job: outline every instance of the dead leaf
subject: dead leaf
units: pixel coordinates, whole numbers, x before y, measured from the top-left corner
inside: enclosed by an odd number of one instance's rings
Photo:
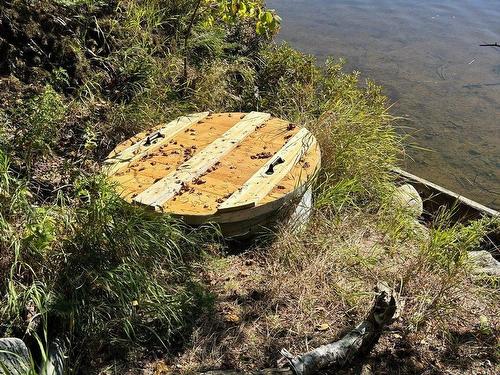
[[[225,321],[233,323],[239,323],[241,319],[240,319],[239,315],[238,315],[234,313],[227,313],[229,314],[225,314],[224,319],[225,317]]]
[[[328,330],[330,328],[329,324],[325,323],[320,324],[316,325],[315,329],[320,332]]]

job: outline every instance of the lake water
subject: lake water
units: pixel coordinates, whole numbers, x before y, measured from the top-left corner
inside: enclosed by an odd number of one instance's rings
[[[401,132],[412,135],[412,143],[429,150],[408,147],[404,166],[407,170],[496,209],[500,207],[500,48],[479,46],[478,44],[500,42],[500,0],[267,0],[268,6],[277,10],[283,20],[279,39],[285,40],[298,49],[316,55],[321,62],[328,56],[345,57],[348,61],[346,69],[362,71],[362,77],[370,77],[383,86],[392,103],[392,114],[408,118],[397,123]]]

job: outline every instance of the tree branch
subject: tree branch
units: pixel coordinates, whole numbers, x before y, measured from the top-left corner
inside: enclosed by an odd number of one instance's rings
[[[500,47],[500,43],[499,45],[496,41],[495,43],[485,44],[480,44],[480,46],[495,47]]]

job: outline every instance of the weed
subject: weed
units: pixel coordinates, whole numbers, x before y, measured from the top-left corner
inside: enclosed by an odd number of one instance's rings
[[[63,206],[58,209],[41,207],[29,209],[30,204],[21,192],[22,186],[8,173],[8,162],[2,153],[3,173],[1,193],[7,204],[2,206],[2,248],[13,255],[10,274],[5,274],[7,290],[0,312],[2,333],[13,333],[20,328],[36,330],[42,316],[52,323],[55,331],[68,329],[79,348],[85,343],[86,347],[130,348],[130,342],[166,346],[170,339],[181,333],[195,315],[196,307],[205,300],[203,289],[189,281],[189,269],[184,260],[194,256],[195,236],[185,237],[182,226],[170,218],[134,208],[123,202],[102,178],[80,180],[75,186],[75,198],[79,202],[73,207]],[[22,218],[23,226],[19,227],[19,214]]]
[[[22,150],[23,157],[29,168],[33,163],[35,157],[46,155],[51,152],[52,147],[57,144],[62,130],[61,125],[63,119],[66,112],[66,107],[62,98],[51,86],[47,85],[41,94],[33,97],[21,106],[17,108],[13,114],[11,122],[15,127],[13,130],[12,139],[13,146],[18,150]]]

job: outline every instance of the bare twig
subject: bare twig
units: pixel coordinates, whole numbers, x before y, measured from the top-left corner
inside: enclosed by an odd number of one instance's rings
[[[190,22],[186,31],[184,42],[184,77],[185,81],[187,81],[187,77],[188,73],[187,74],[188,62],[188,54],[187,52],[188,42],[191,35],[193,25],[199,10],[202,0],[198,0],[196,4],[195,8],[191,17]]]
[[[485,44],[480,44],[480,46],[495,47],[500,47],[500,43],[499,45],[496,41],[495,43]]]

